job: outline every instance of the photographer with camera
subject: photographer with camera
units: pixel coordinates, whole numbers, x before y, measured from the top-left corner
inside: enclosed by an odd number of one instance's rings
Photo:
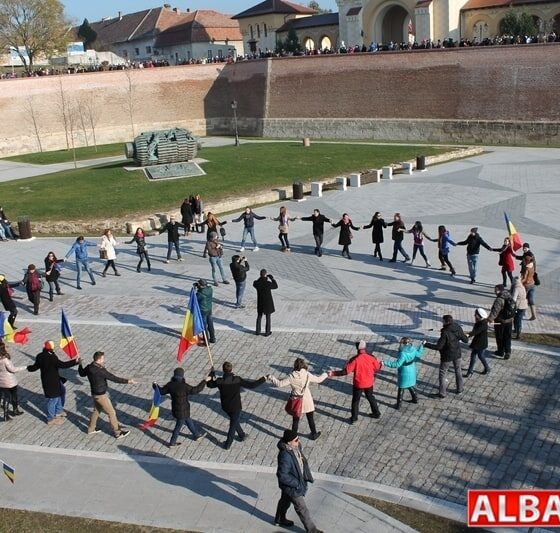
[[[219,269],[222,281],[225,285],[230,283],[226,278],[223,267],[221,258],[223,254],[223,247],[220,243],[216,232],[211,232],[206,245],[206,250],[212,270],[212,277],[214,282],[214,286],[218,286],[217,275],[216,269]]]
[[[256,329],[255,334],[260,336],[262,317],[264,313],[266,322],[264,336],[271,336],[271,314],[275,312],[274,302],[271,291],[278,288],[277,282],[275,280],[272,275],[268,274],[266,270],[262,269],[260,272],[260,278],[254,281],[253,285],[257,292],[257,312]]]
[[[231,273],[236,286],[236,308],[243,308],[245,307],[242,302],[245,290],[247,274],[246,273],[251,269],[245,256],[233,255],[230,267]]]
[[[208,342],[212,343],[216,343],[212,312],[213,300],[213,290],[204,279],[200,279],[192,286],[197,290],[196,294],[204,325]]]

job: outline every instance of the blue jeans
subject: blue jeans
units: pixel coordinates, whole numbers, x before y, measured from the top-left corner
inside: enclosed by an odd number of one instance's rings
[[[477,273],[477,268],[479,255],[477,254],[473,254],[471,255],[467,254],[467,261],[470,278],[473,281],[477,280],[476,279]]]
[[[173,247],[174,247],[177,254],[177,258],[181,260],[181,255],[179,247],[179,241],[168,241],[168,248],[167,255],[166,259],[169,260],[170,259]]]
[[[531,306],[535,305],[535,298],[534,300],[535,292],[535,285],[530,285],[526,286],[526,292],[528,304]]]
[[[88,273],[92,284],[95,283],[94,277],[90,267],[88,259],[78,259],[76,260],[77,270],[77,285],[79,288],[81,278],[82,268]]]
[[[176,419],[176,424],[172,434],[170,444],[176,444],[182,426],[186,424],[188,428],[196,438],[199,434],[199,433],[191,417],[187,417],[185,418],[180,418]]]
[[[235,282],[236,286],[236,305],[239,306],[243,303],[242,302],[245,290],[246,284],[246,280],[242,281],[237,281]]]
[[[15,240],[15,235],[10,225],[3,223],[1,223],[3,229],[5,234],[7,237]]]
[[[63,403],[62,398],[61,396],[47,399],[47,421],[51,421],[59,414],[63,411]]]
[[[219,269],[222,280],[224,282],[226,281],[226,277],[223,268],[222,262],[220,257],[218,256],[212,257],[214,256],[209,256],[209,261],[211,265],[212,271],[212,277],[214,282],[217,283],[216,268],[218,268]]]
[[[230,419],[230,423],[226,440],[226,444],[232,444],[236,431],[240,438],[244,438],[245,434],[240,424],[239,419],[240,421],[241,412],[240,411],[233,413],[226,413]]]
[[[477,350],[472,349],[471,353],[469,366],[467,374],[473,373],[477,357],[482,363],[485,371],[489,371],[489,366],[486,360],[485,349]]]
[[[522,330],[522,323],[525,312],[525,309],[517,309],[514,316],[513,331],[518,335],[520,335]]]
[[[257,242],[255,237],[254,226],[252,227],[244,227],[243,232],[241,244],[241,247],[244,247],[246,239],[248,235],[250,236],[255,247],[258,246]]]
[[[201,312],[202,317],[206,332],[207,337],[209,342],[215,342],[215,330],[214,328],[212,312]]]
[[[398,252],[399,252],[403,255],[406,260],[410,259],[408,255],[404,249],[402,245],[402,240],[398,241],[394,241],[392,261],[396,261]]]

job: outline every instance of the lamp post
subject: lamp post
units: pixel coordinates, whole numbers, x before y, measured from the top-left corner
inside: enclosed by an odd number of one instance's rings
[[[238,127],[237,114],[237,101],[232,99],[231,103],[231,107],[233,111],[234,120],[235,138],[235,146],[239,146],[240,142],[239,141]]]

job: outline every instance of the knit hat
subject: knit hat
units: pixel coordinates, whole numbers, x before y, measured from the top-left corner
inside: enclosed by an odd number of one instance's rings
[[[358,344],[358,350],[365,350],[366,348],[366,342],[364,340],[360,340]]]
[[[51,351],[53,351],[55,347],[54,341],[48,340],[44,343],[44,349]]]
[[[178,377],[183,378],[184,376],[184,369],[180,367],[179,367],[174,370],[174,377]]]
[[[286,429],[283,434],[282,441],[287,444],[287,443],[291,442],[297,438],[298,437],[298,433],[297,432],[290,429]]]
[[[522,247],[525,248],[530,248],[530,244],[525,242],[526,243],[523,243]]]
[[[488,318],[488,314],[487,311],[482,308],[478,308],[477,307],[476,312],[482,319],[486,319]]]
[[[202,279],[199,279],[197,283],[199,287],[206,287],[207,285],[207,284],[206,280]]]

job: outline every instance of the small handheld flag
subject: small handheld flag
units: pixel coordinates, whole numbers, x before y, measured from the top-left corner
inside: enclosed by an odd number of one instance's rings
[[[522,242],[521,238],[512,222],[510,221],[508,216],[506,212],[504,214],[506,225],[511,242],[513,250],[516,251],[522,247]]]
[[[61,320],[61,333],[60,348],[65,352],[68,357],[72,359],[76,358],[79,354],[78,350],[77,345],[72,335],[71,330],[65,315],[64,311],[62,309]]]
[[[9,316],[8,313],[0,312],[0,337],[4,338],[5,342],[15,343],[25,345],[28,341],[28,337],[31,332],[31,330],[27,327],[20,330],[14,330],[10,323],[8,321]]]
[[[3,462],[2,461],[3,467],[3,471],[5,475],[10,481],[13,485],[15,482],[15,469],[7,464]]]
[[[180,364],[184,357],[185,352],[192,346],[198,344],[198,335],[204,332],[203,320],[195,290],[193,287],[190,293],[189,300],[178,349],[177,356],[177,360]]]
[[[154,426],[159,416],[159,409],[161,402],[161,394],[158,386],[154,386],[154,394],[150,411],[148,416],[148,420],[140,425],[140,430],[145,430],[149,427]]]

